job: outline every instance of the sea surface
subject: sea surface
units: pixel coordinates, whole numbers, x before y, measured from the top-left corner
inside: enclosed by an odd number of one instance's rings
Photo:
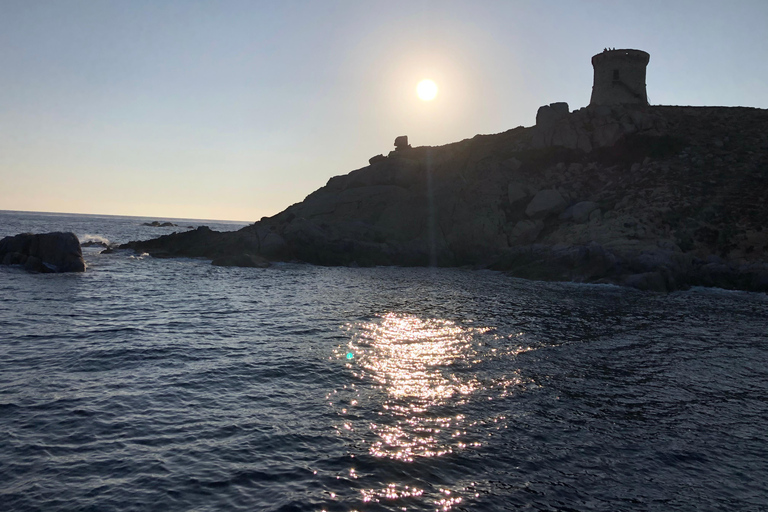
[[[29,274],[17,267],[0,267],[0,510],[156,511],[379,511],[477,511],[768,510],[768,300],[767,295],[706,289],[655,295],[611,286],[531,282],[484,270],[415,268],[330,268],[281,263],[267,269],[213,267],[203,259],[159,259],[123,251],[103,255],[99,246],[84,248],[87,272],[80,274]],[[184,220],[0,212],[0,237],[23,232],[74,231],[82,241],[127,242],[204,224],[216,229],[237,229],[244,224]],[[149,220],[172,220],[181,228],[142,227]]]

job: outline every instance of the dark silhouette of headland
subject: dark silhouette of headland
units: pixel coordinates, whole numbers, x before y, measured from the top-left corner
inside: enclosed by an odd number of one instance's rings
[[[738,107],[649,106],[644,78],[650,56],[641,50],[611,49],[593,56],[594,83],[589,106],[572,111],[562,102],[540,107],[534,127],[519,127],[495,135],[482,135],[438,147],[411,147],[406,137],[397,137],[396,150],[371,158],[368,166],[333,178],[303,201],[237,232],[220,233],[204,228],[123,245],[159,257],[192,256],[209,258],[222,265],[265,266],[271,261],[301,261],[321,265],[469,266],[502,270],[523,278],[621,284],[647,290],[668,291],[698,285],[768,292],[768,229],[764,228],[768,213],[764,192],[768,187],[768,110]]]

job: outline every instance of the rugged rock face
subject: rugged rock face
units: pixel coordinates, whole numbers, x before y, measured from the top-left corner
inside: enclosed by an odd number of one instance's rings
[[[131,244],[135,249],[166,254],[215,257],[229,251],[244,251],[273,260],[294,259],[322,265],[461,265],[490,266],[522,277],[616,283],[654,290],[670,290],[697,284],[754,290],[768,290],[768,229],[764,228],[768,213],[764,192],[768,183],[768,111],[748,108],[693,107],[594,106],[567,113],[567,106],[552,104],[536,127],[515,129],[495,135],[481,135],[445,146],[402,148],[362,169],[334,178],[303,201],[234,234],[208,232],[198,241],[194,232],[181,234],[170,244],[157,240]]]
[[[6,237],[0,240],[0,262],[5,265],[23,265],[26,270],[33,272],[49,273],[58,272],[84,272],[86,268],[82,255],[82,250],[77,236],[73,233],[54,232],[43,234],[35,234],[27,233]]]

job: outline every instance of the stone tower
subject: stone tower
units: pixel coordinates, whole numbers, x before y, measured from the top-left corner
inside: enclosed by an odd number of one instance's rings
[[[648,105],[646,89],[646,69],[650,56],[647,52],[633,49],[610,49],[591,57],[594,70],[594,79],[590,105],[601,105],[634,104]]]

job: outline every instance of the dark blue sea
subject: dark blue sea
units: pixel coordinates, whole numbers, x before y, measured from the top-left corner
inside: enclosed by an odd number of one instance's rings
[[[329,268],[283,263],[266,269],[214,267],[202,259],[156,259],[127,251],[101,255],[99,246],[83,248],[88,271],[82,274],[29,274],[16,267],[0,267],[0,510],[6,511],[427,511],[672,511],[683,510],[768,511],[768,296],[707,288],[659,295],[609,286],[531,282],[488,271],[417,268]],[[82,241],[122,242],[152,237],[204,224],[216,229],[238,229],[242,224],[208,221],[0,212],[0,237],[21,232],[74,231]],[[148,220],[170,220],[182,227],[164,228],[142,226]]]

